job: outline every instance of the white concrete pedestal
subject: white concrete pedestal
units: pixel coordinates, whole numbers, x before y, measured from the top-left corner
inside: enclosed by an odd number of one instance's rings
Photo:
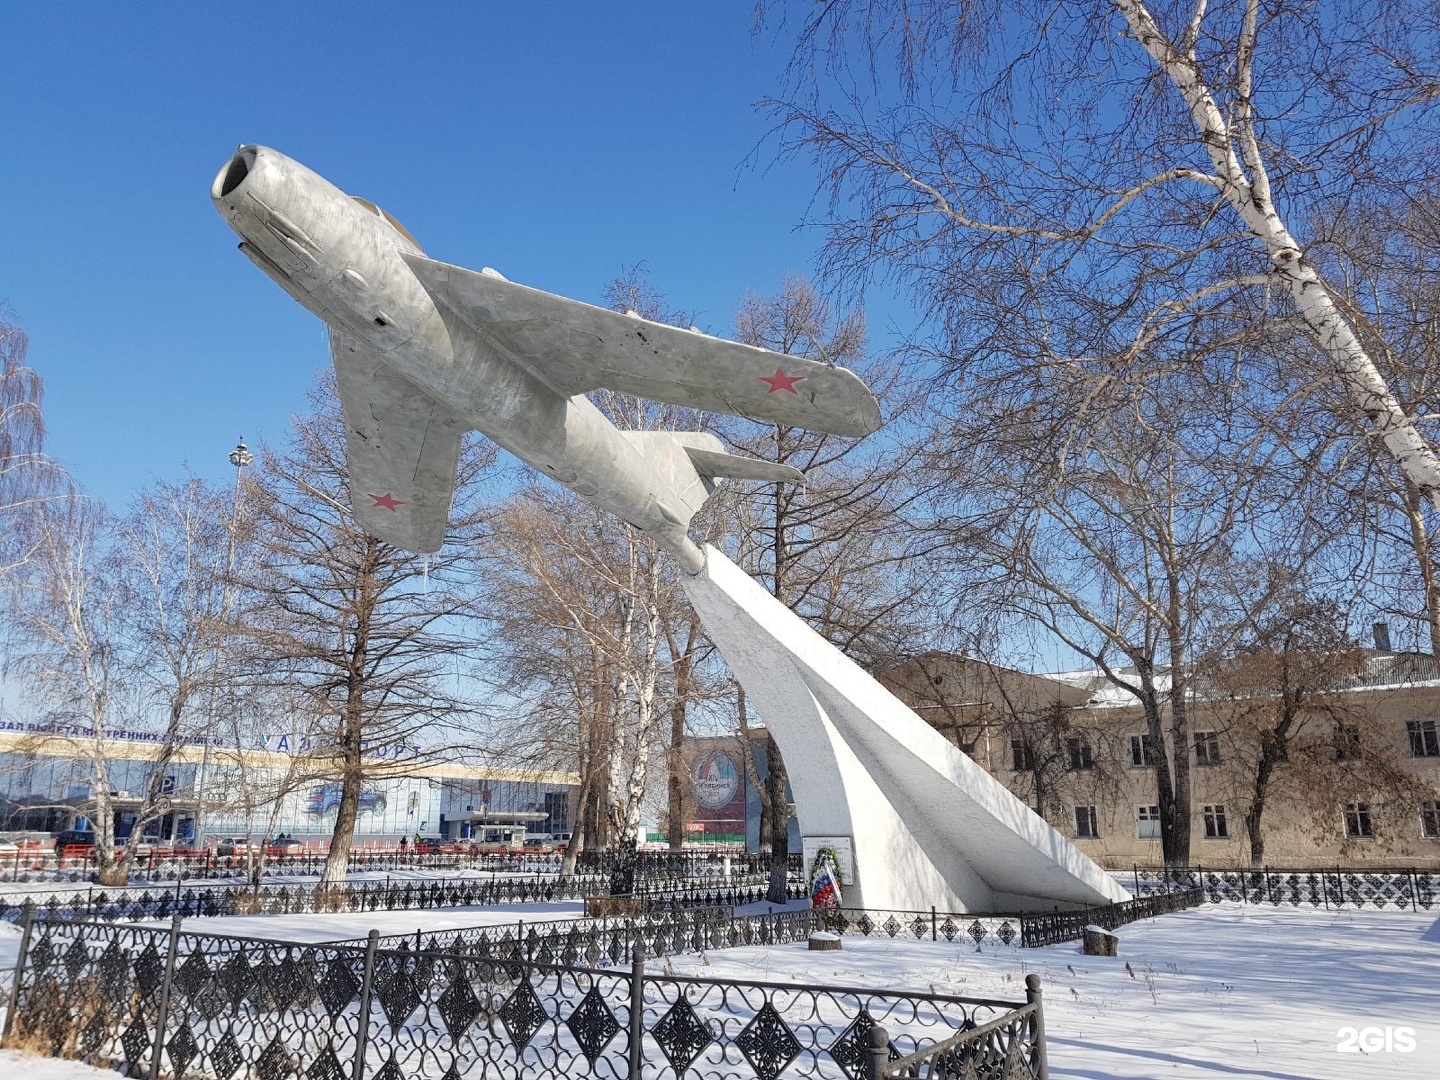
[[[998,782],[712,547],[705,548],[706,568],[684,585],[706,628],[784,755],[802,836],[851,839],[855,877],[843,888],[844,905],[915,910],[1014,912],[1124,901],[1130,894]]]

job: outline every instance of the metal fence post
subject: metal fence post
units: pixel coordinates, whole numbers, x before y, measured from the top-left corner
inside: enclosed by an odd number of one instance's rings
[[[1038,974],[1032,973],[1026,976],[1026,989],[1027,1003],[1035,1006],[1033,1027],[1034,1037],[1032,1064],[1034,1064],[1037,1080],[1048,1080],[1048,1057],[1045,1040],[1045,1029],[1043,1015],[1041,980]]]
[[[357,1019],[356,1046],[351,1073],[351,1080],[363,1080],[365,1058],[369,1032],[369,1019],[372,1003],[375,960],[378,947],[379,931],[373,928],[368,934],[360,993],[360,1007]]]
[[[178,913],[172,917],[165,970],[160,994],[151,1062],[148,1075],[150,1080],[157,1080],[160,1072],[161,1059],[164,1046],[164,1037],[178,951],[178,943],[182,918]]]
[[[643,944],[637,942],[633,947],[630,986],[629,1019],[629,1080],[640,1080],[643,1063],[644,999],[645,953]]]
[[[932,942],[938,940],[937,925],[937,913],[936,908],[933,904],[930,910],[931,918]]]
[[[4,1025],[0,1032],[0,1042],[8,1037],[13,1027],[18,1007],[20,993],[36,912],[34,900],[26,900],[22,917],[22,933],[16,965],[13,971],[13,978]]]
[[[887,1029],[879,1024],[869,1029],[865,1076],[867,1080],[882,1080],[885,1068],[889,1060],[889,1038]]]

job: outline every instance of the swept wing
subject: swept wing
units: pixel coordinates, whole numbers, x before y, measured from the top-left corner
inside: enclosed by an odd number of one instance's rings
[[[402,257],[435,300],[474,332],[481,341],[567,397],[602,388],[697,409],[728,413],[845,436],[860,436],[878,429],[881,421],[878,402],[857,376],[843,369],[617,313],[420,256],[402,252]]]
[[[455,483],[461,441],[469,425],[391,370],[373,350],[346,333],[331,326],[331,347],[346,428],[346,451],[353,514],[358,524],[368,533],[396,546],[423,553],[437,551],[443,543]]]

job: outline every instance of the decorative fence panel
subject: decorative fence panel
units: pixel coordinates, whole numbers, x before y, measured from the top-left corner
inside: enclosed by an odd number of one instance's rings
[[[1022,946],[1030,948],[1057,944],[1082,938],[1085,926],[1093,924],[1112,930],[1135,921],[1203,905],[1208,899],[1201,889],[1193,888],[1163,894],[1137,897],[1133,900],[1102,907],[1046,914],[1025,915],[1022,925]]]
[[[1029,915],[994,915],[939,912],[933,908],[928,911],[875,909],[831,908],[814,912],[814,929],[852,936],[925,939],[953,941],[962,940],[978,946],[986,944],[1021,945],[1023,923]]]
[[[348,870],[352,873],[419,871],[447,872],[466,871],[494,873],[555,875],[561,870],[562,856],[555,854],[493,853],[476,850],[421,852],[387,849],[356,849],[349,855]],[[652,882],[668,877],[689,885],[701,879],[745,878],[747,884],[762,883],[769,875],[770,856],[751,853],[642,852],[637,856],[636,871]],[[181,880],[243,880],[249,871],[250,855],[218,855],[213,852],[157,849],[138,859],[130,874],[133,881],[153,884]],[[89,881],[97,869],[94,849],[79,848],[60,853],[48,848],[16,851],[0,855],[0,882],[39,883],[43,882],[72,883]],[[319,877],[329,856],[322,850],[272,854],[266,858],[267,874]],[[596,851],[577,855],[575,873],[582,875],[608,875],[616,869],[617,857],[610,852]],[[796,879],[801,875],[801,856],[792,854],[788,873]]]
[[[419,909],[562,901],[608,895],[610,877],[588,874],[562,878],[448,878],[422,881],[352,882],[322,892],[312,885],[266,885],[257,890],[245,888],[181,887],[135,890],[91,889],[51,895],[39,901],[22,893],[0,898],[0,921],[19,921],[30,902],[48,919],[97,919],[107,921],[144,921],[180,916],[187,918],[258,914],[286,914]],[[638,879],[633,895],[651,908],[748,904],[765,899],[768,881],[724,885],[702,879],[687,885],[680,879],[668,877],[658,880]],[[799,881],[791,883],[790,896],[805,894]]]
[[[727,906],[681,908],[630,919],[551,920],[413,933],[379,938],[382,949],[497,958],[516,962],[586,966],[623,963],[637,945],[652,957],[762,945],[776,945],[803,941],[816,931],[863,937],[895,938],[1021,947],[1040,947],[1080,939],[1085,925],[1096,924],[1112,929],[1141,919],[1204,904],[1203,892],[1194,889],[1068,912],[985,915],[923,911],[840,908],[785,910],[762,914],[736,914]],[[360,946],[364,939],[346,939],[326,944]]]
[[[122,1069],[130,1076],[208,1077],[217,1080],[468,1080],[472,1077],[645,1077],[665,1075],[747,1078],[866,1076],[870,1030],[883,1024],[891,1057],[913,1056],[970,1031],[1010,1031],[1017,1048],[1009,1053],[1025,1070],[985,1073],[997,1077],[1040,1077],[1043,1052],[1038,996],[1025,1003],[895,991],[651,975],[638,951],[628,970],[593,969],[435,952],[384,951],[373,934],[365,947],[293,944],[180,933],[106,924],[29,923],[7,1015],[7,1044]]]
[[[473,852],[409,852],[361,849],[352,852],[347,863],[349,873],[417,871],[448,872],[464,870],[477,872],[551,874],[559,872],[562,858],[554,855],[496,854]],[[137,859],[131,871],[131,881],[154,883],[188,880],[244,880],[249,873],[251,857],[244,855],[219,855],[212,852],[157,849]],[[92,878],[98,868],[94,848],[80,847],[57,853],[52,850],[21,850],[0,856],[0,882],[82,882]],[[267,874],[319,877],[328,858],[322,850],[268,855],[265,864]]]
[[[886,1028],[878,1027],[870,1033],[871,1074],[877,1080],[904,1078],[998,1080],[1048,1080],[1048,1067],[1039,975],[1031,974],[1026,977],[1027,1005],[939,1042],[897,1057]]]
[[[1207,902],[1238,902],[1257,905],[1338,908],[1425,910],[1440,907],[1440,871],[1409,868],[1379,868],[1370,870],[1262,868],[1258,869],[1146,868],[1135,866],[1128,885],[1136,896],[1162,894],[1179,890],[1202,889]]]

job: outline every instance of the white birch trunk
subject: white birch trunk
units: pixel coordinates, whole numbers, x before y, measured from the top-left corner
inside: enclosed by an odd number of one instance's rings
[[[1284,224],[1272,200],[1270,182],[1250,108],[1251,69],[1258,24],[1258,0],[1248,2],[1237,53],[1239,96],[1234,123],[1227,121],[1193,56],[1182,50],[1162,32],[1142,0],[1114,0],[1133,35],[1182,94],[1216,173],[1211,179],[1264,247],[1279,278],[1284,282],[1319,347],[1331,360],[1335,377],[1346,390],[1354,407],[1365,415],[1406,478],[1418,488],[1435,509],[1440,509],[1440,459],[1401,406],[1326,286]],[[1197,8],[1197,23],[1204,9]]]
[[[632,734],[627,703],[630,692],[632,669],[629,653],[637,602],[638,555],[633,536],[629,540],[629,586],[625,593],[627,603],[616,649],[619,676],[611,705],[612,729],[607,749],[607,807],[614,827],[622,830],[628,816],[626,805],[625,761]]]
[[[637,696],[635,745],[626,797],[624,824],[627,835],[633,835],[640,822],[644,797],[647,786],[650,751],[654,736],[656,687],[658,682],[658,651],[661,632],[661,616],[659,608],[657,575],[653,563],[648,574],[648,589],[646,599],[647,614],[641,664],[637,679]]]

